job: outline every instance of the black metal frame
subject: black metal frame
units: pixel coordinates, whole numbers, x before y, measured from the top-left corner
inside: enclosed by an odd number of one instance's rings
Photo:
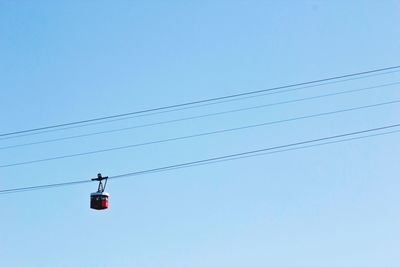
[[[108,176],[103,177],[100,172],[99,174],[98,172],[97,178],[93,178],[90,180],[95,181],[99,181],[99,183],[97,193],[103,193],[105,189],[107,182]],[[104,185],[103,185],[102,181],[105,180]]]

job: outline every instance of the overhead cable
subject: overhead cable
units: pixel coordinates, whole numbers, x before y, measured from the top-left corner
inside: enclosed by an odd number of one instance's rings
[[[107,119],[102,121],[98,121],[69,126],[38,131],[39,132],[32,132],[24,134],[13,135],[11,136],[0,138],[0,140],[12,139],[42,134],[79,128],[92,126],[101,124],[110,123],[144,117],[174,112],[190,109],[206,107],[207,106],[216,105],[230,102],[262,97],[267,96],[291,92],[328,85],[346,82],[360,79],[364,79],[369,77],[378,76],[399,72],[400,70],[395,70],[379,73],[375,73],[358,77],[357,76],[345,79],[336,80],[304,86],[276,91],[245,96],[228,99],[200,104],[175,108],[153,112],[145,113],[137,115],[129,115],[124,117],[120,117],[112,119]]]
[[[81,124],[111,119],[133,115],[141,114],[145,113],[171,109],[176,108],[211,102],[233,98],[263,93],[266,92],[279,90],[288,88],[325,82],[335,80],[353,77],[357,76],[396,70],[400,69],[400,65],[398,66],[393,66],[384,68],[376,69],[355,73],[331,77],[322,79],[299,83],[276,87],[267,89],[252,91],[241,93],[206,99],[189,102],[166,106],[154,108],[131,112],[118,114],[83,120],[40,127],[29,129],[10,132],[0,134],[0,137],[4,137],[9,136],[39,131],[68,126]]]
[[[285,152],[338,143],[351,141],[373,137],[392,134],[400,132],[400,130],[393,130],[384,132],[380,132],[384,130],[394,129],[400,127],[400,124],[394,124],[385,126],[331,136],[314,139],[276,146],[250,151],[227,155],[184,163],[172,165],[156,168],[122,174],[108,177],[108,179],[117,179],[167,171],[204,165],[220,163],[222,162],[236,160],[252,157],[264,156],[270,154],[280,153]],[[45,189],[75,185],[92,182],[92,180],[86,180],[49,184],[0,190],[0,194],[5,194],[16,193],[35,190]]]
[[[231,132],[243,130],[253,128],[266,126],[276,124],[284,123],[298,120],[307,119],[342,113],[371,108],[387,105],[399,103],[400,100],[396,100],[394,101],[386,102],[364,106],[354,107],[346,109],[320,113],[280,120],[266,122],[262,123],[243,126],[201,133],[189,135],[170,138],[139,143],[122,146],[103,149],[91,151],[72,154],[58,156],[39,159],[8,164],[0,165],[0,168],[4,168],[25,165],[44,162],[76,157],[90,155],[115,151],[129,149],[137,147],[145,146],[189,139]]]
[[[113,133],[131,130],[148,127],[180,122],[210,117],[223,115],[240,112],[271,107],[280,105],[289,104],[312,100],[336,96],[341,95],[354,93],[386,87],[392,86],[400,84],[400,82],[394,82],[390,83],[367,87],[356,89],[349,90],[326,94],[319,95],[308,97],[289,100],[276,102],[260,105],[243,108],[235,109],[224,111],[212,113],[169,120],[158,122],[144,124],[116,129],[95,132],[70,136],[25,143],[9,145],[0,147],[0,150],[43,144],[75,139],[93,136]]]

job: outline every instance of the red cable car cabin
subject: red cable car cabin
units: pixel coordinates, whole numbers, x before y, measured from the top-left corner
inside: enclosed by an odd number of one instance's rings
[[[91,198],[90,204],[90,208],[98,210],[108,209],[108,202],[109,194],[104,192],[94,192],[96,193],[91,193],[91,195],[90,200]]]

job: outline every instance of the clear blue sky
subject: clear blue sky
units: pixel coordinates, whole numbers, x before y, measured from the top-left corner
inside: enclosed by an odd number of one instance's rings
[[[215,267],[225,266],[340,267],[399,266],[400,226],[399,134],[370,139],[186,169],[110,181],[106,190],[110,193],[110,209],[98,212],[89,209],[89,194],[96,190],[96,184],[91,184],[6,195],[1,195],[0,266],[66,266]],[[400,1],[244,1],[4,1],[0,2],[0,43],[1,133],[98,117],[283,85],[395,65],[400,63]],[[378,108],[193,139],[93,155],[0,169],[0,189],[88,179],[101,172],[105,175],[114,175],[354,131],[399,123],[399,104]],[[0,165],[156,140],[400,99],[399,87],[391,86],[363,92],[215,117],[54,143],[0,150]],[[0,141],[0,146],[19,144],[233,109],[400,81],[399,72],[387,75],[271,96],[75,129]]]

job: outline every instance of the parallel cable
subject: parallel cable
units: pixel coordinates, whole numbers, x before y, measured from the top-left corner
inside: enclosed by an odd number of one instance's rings
[[[355,73],[338,76],[331,77],[322,79],[299,83],[266,89],[246,92],[242,93],[229,95],[218,97],[189,102],[166,106],[131,112],[107,116],[72,122],[53,125],[23,130],[5,133],[0,134],[0,137],[2,137],[27,133],[56,128],[87,123],[122,117],[138,114],[171,109],[176,108],[187,106],[222,100],[239,97],[262,93],[264,92],[280,90],[282,89],[312,84],[330,81],[340,79],[375,73],[400,69],[400,64],[399,66],[395,66],[378,69],[371,70]]]
[[[0,165],[0,168],[4,168],[16,166],[32,164],[37,163],[57,160],[76,157],[102,153],[139,147],[170,142],[213,135],[218,134],[243,130],[253,128],[283,123],[299,120],[319,117],[336,114],[348,112],[376,107],[393,104],[400,103],[400,100],[396,100],[394,101],[386,102],[369,105],[350,108],[327,112],[320,113],[280,120],[272,121],[256,124],[249,125],[238,127],[219,130],[183,136],[140,143],[128,145],[97,150],[79,153],[65,155],[21,162]]]
[[[128,120],[150,116],[180,111],[184,110],[204,107],[208,106],[221,104],[235,101],[239,101],[253,98],[279,94],[297,91],[311,88],[340,83],[381,75],[391,74],[392,73],[399,72],[400,70],[395,70],[382,73],[375,73],[359,77],[353,77],[346,79],[336,80],[310,85],[287,89],[283,90],[264,93],[234,98],[200,104],[165,110],[134,115],[112,119],[108,119],[103,121],[99,121],[86,123],[79,125],[75,125],[58,128],[55,128],[46,130],[42,130],[38,132],[33,132],[0,138],[0,142],[2,140],[12,139],[42,134],[79,128],[92,126],[101,124],[117,122],[117,121]]]
[[[379,131],[397,128],[400,127],[400,123],[386,126],[336,135],[298,142],[250,151],[227,155],[200,160],[167,166],[140,171],[132,172],[108,177],[111,179],[117,179],[138,176],[153,173],[163,172],[167,171],[198,166],[203,165],[220,163],[227,161],[237,160],[250,157],[255,157],[284,152],[309,148],[326,145],[339,143],[379,136],[392,134],[400,132],[400,130],[395,130],[379,133]],[[75,185],[93,182],[90,180],[79,180],[77,181],[67,182],[24,187],[10,189],[0,190],[0,194],[6,194],[51,188]],[[372,133],[367,135],[357,136],[357,135]]]
[[[335,96],[354,93],[386,87],[392,86],[400,84],[400,82],[394,82],[390,83],[367,87],[356,89],[349,90],[326,94],[296,99],[277,102],[260,105],[249,107],[218,112],[201,115],[187,117],[176,119],[144,124],[116,129],[111,130],[101,131],[84,134],[70,136],[39,141],[11,145],[0,147],[0,150],[43,144],[75,139],[99,135],[112,133],[126,131],[135,129],[142,128],[186,121],[210,117],[234,113],[241,112],[258,109],[266,108],[274,106],[295,103],[312,100]]]
[[[292,147],[300,146],[297,149],[319,146],[326,144],[336,143],[353,140],[362,139],[364,138],[400,132],[400,130],[393,131],[369,135],[333,141],[325,142],[319,144],[309,145],[309,144],[340,138],[371,132],[379,131],[393,128],[400,127],[400,124],[396,124],[387,126],[371,129],[355,132],[326,137],[294,143],[277,146],[245,152],[223,156],[211,158],[179,164],[163,167],[143,171],[133,172],[109,177],[112,179],[141,175],[151,173],[183,168],[187,167],[203,165],[212,163],[223,162],[229,160],[245,158],[251,156],[264,155],[272,153],[277,153],[285,151],[292,146],[291,150],[295,149]]]
[[[26,187],[10,189],[2,190],[0,190],[0,195],[3,194],[16,193],[26,191],[30,191],[35,190],[52,188],[59,187],[75,185],[93,182],[90,180],[80,180],[82,181],[78,181],[68,182],[58,183],[43,185]]]

